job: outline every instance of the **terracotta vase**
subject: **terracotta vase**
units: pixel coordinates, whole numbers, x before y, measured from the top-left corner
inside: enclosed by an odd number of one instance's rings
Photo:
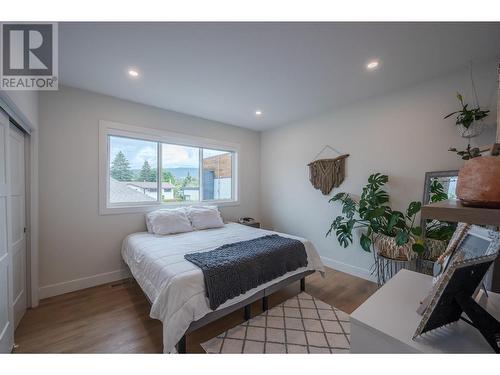
[[[456,192],[458,198],[464,206],[470,206],[490,208],[500,208],[500,157],[488,156],[482,156],[465,161],[464,166],[460,169],[458,177]]]

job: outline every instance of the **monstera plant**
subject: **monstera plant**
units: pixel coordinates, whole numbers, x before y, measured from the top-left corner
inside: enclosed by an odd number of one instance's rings
[[[368,179],[368,183],[363,189],[359,201],[355,200],[350,194],[342,192],[331,198],[329,202],[340,202],[342,206],[342,214],[335,218],[326,235],[335,234],[340,244],[345,247],[353,243],[353,232],[358,229],[361,231],[360,244],[364,251],[370,252],[378,236],[383,235],[394,238],[397,247],[411,244],[411,248],[416,254],[424,251],[423,241],[421,237],[422,231],[420,227],[415,225],[415,218],[421,207],[421,203],[415,201],[410,203],[405,213],[391,209],[389,202],[389,195],[383,188],[389,179],[387,175],[377,173],[371,175]]]

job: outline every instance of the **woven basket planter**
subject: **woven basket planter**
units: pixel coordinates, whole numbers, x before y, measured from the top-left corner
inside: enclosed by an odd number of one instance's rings
[[[433,261],[437,260],[441,254],[443,254],[447,247],[448,242],[446,241],[427,238],[425,240],[425,244],[426,250],[422,256],[423,259]]]
[[[383,234],[378,234],[375,239],[374,243],[378,254],[386,258],[402,261],[409,261],[414,259],[417,257],[417,253],[412,250],[412,246],[414,242],[414,238],[410,238],[409,242],[402,246],[398,246],[394,237],[387,236]]]

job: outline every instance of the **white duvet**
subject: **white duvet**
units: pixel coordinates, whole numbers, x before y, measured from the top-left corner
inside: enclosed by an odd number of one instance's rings
[[[148,297],[152,304],[150,316],[163,322],[163,352],[168,353],[175,351],[175,346],[192,322],[200,319],[211,311],[206,295],[202,270],[183,258],[186,253],[212,250],[224,244],[253,239],[276,232],[258,229],[234,223],[230,223],[220,228],[163,236],[142,232],[129,235],[123,242],[122,251],[123,259],[129,267],[134,277]],[[221,309],[239,302],[257,292],[292,275],[311,270],[324,271],[324,267],[318,254],[312,243],[305,239],[289,235],[278,233],[282,236],[297,239],[304,243],[308,259],[308,266],[293,271],[227,301],[217,309]]]

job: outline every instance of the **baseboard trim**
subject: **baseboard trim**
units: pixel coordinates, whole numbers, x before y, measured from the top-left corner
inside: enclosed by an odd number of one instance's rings
[[[39,288],[39,298],[42,299],[51,297],[103,284],[127,278],[132,276],[127,268],[114,271],[95,275],[54,284],[43,286]],[[325,257],[321,257],[321,259],[326,266],[370,281],[376,282],[376,276],[371,274],[369,270]]]
[[[377,282],[376,275],[371,274],[370,270],[352,265],[322,256],[321,259],[326,266],[342,272],[348,273],[348,274],[362,278],[373,282]]]
[[[44,286],[39,288],[39,298],[42,299],[59,295],[83,289],[123,279],[130,277],[130,273],[126,268],[114,271],[95,275],[54,284]]]

